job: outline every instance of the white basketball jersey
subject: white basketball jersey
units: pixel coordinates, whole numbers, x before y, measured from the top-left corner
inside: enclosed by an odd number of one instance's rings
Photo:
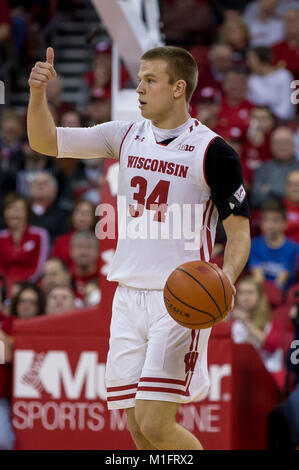
[[[162,289],[170,273],[180,264],[197,259],[208,261],[214,244],[218,213],[211,199],[211,192],[204,175],[204,161],[208,146],[218,135],[195,119],[192,125],[168,145],[158,144],[155,139],[150,121],[146,120],[133,123],[125,136],[121,146],[117,204],[118,208],[118,241],[108,279],[130,287],[152,289]]]

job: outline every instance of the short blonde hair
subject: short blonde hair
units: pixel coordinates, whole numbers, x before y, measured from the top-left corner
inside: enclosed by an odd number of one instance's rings
[[[189,102],[196,87],[198,79],[198,70],[196,62],[192,55],[186,50],[180,47],[168,46],[163,46],[161,47],[153,48],[143,54],[140,60],[152,60],[159,59],[167,62],[167,71],[169,78],[169,83],[172,84],[179,80],[184,80],[186,83],[186,101]]]

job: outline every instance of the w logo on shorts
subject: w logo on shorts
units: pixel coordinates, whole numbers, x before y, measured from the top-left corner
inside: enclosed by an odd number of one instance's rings
[[[194,372],[194,370],[199,353],[194,351],[192,352],[188,352],[185,356],[184,360],[185,364],[185,372],[186,374],[190,371]]]

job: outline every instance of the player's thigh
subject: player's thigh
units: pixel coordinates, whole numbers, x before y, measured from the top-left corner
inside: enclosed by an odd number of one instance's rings
[[[178,409],[180,405],[179,403],[163,401],[137,399],[135,406],[135,413],[134,413],[136,421],[141,429],[145,426],[160,428],[168,427],[168,426],[173,424],[176,420],[176,416]]]
[[[119,385],[122,385],[121,381],[129,378],[133,378],[138,381],[145,357],[146,349],[146,332],[143,327],[144,323],[143,314],[136,304],[135,299],[134,292],[128,289],[118,287],[114,296],[110,332],[109,350],[107,359],[106,372],[106,380],[111,381],[120,381]]]

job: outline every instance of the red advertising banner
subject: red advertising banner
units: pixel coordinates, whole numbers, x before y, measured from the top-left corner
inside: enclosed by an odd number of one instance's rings
[[[125,410],[108,411],[106,404],[105,375],[105,365],[108,346],[108,334],[100,331],[101,312],[93,309],[85,311],[16,322],[15,339],[13,394],[12,410],[17,449],[120,449],[134,449],[134,445],[127,430]],[[277,400],[277,388],[271,376],[264,368],[255,350],[249,345],[234,345],[230,337],[230,325],[223,323],[213,329],[209,345],[209,364],[210,386],[209,395],[204,401],[181,406],[176,419],[200,439],[205,449],[262,449],[266,447],[266,432],[267,416]],[[72,326],[68,335],[65,329],[67,324]]]

